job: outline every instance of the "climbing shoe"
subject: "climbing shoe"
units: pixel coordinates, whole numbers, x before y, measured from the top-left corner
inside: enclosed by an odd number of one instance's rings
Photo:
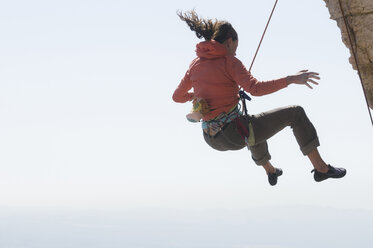
[[[281,169],[280,168],[276,168],[275,167],[276,171],[275,173],[268,173],[268,180],[270,185],[273,186],[277,184],[277,181],[278,177],[282,175],[283,173]]]
[[[317,170],[313,169],[310,173],[314,172],[314,179],[316,182],[320,182],[329,178],[341,178],[345,176],[346,174],[346,169],[342,168],[336,168],[330,165],[328,165],[329,170],[325,173],[318,172]]]

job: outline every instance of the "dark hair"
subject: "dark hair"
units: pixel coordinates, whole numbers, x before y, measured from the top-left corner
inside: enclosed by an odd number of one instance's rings
[[[199,39],[203,38],[207,41],[212,39],[218,41],[216,42],[222,43],[231,37],[234,41],[238,39],[237,33],[229,22],[210,19],[204,19],[200,18],[194,10],[184,13],[178,10],[177,14],[183,22],[184,20],[193,32],[194,31],[196,35]]]

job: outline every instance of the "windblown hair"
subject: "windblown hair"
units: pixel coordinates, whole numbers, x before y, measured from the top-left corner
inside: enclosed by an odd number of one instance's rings
[[[229,22],[225,21],[221,21],[216,19],[204,19],[200,18],[194,10],[184,13],[178,10],[177,14],[181,20],[186,22],[190,29],[195,32],[196,36],[200,39],[203,38],[207,41],[212,40],[212,39],[220,43],[222,43],[231,37],[234,41],[238,39],[237,33]]]

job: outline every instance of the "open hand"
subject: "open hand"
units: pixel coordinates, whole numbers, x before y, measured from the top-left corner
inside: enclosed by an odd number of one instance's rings
[[[293,75],[287,77],[287,80],[288,84],[292,84],[292,83],[296,84],[300,84],[305,85],[311,89],[313,89],[311,85],[308,83],[311,83],[317,85],[318,85],[318,81],[317,83],[314,79],[319,80],[320,78],[318,75],[320,74],[315,72],[310,72],[307,70],[301,70],[303,71],[299,71],[297,74]]]

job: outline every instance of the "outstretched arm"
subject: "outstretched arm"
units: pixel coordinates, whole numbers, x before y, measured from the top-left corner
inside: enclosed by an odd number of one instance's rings
[[[314,72],[310,72],[307,70],[303,70],[294,75],[290,75],[285,78],[269,81],[259,81],[251,75],[251,73],[247,71],[244,65],[238,59],[234,58],[231,60],[230,72],[233,78],[237,83],[240,86],[246,91],[255,96],[260,96],[273,93],[281,89],[286,87],[291,84],[298,84],[305,85],[311,89],[312,89],[311,84],[319,85],[315,80],[319,80],[320,78],[318,73]]]
[[[286,78],[276,79],[278,80],[264,81],[260,81],[253,77],[251,73],[247,70],[240,60],[234,57],[228,58],[228,64],[227,68],[230,75],[232,76],[233,80],[247,92],[254,96],[260,96],[270,94],[288,86],[288,82]]]

